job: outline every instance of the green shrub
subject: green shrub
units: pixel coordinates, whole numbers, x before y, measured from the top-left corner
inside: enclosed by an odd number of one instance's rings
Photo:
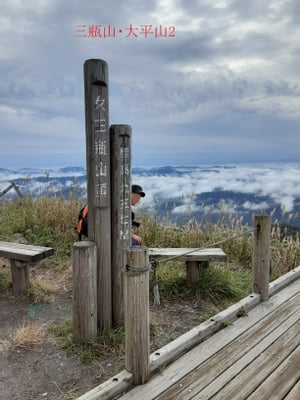
[[[7,273],[3,271],[0,271],[0,293],[1,293],[5,294],[10,286],[11,285],[11,281]]]
[[[214,304],[218,304],[226,300],[237,301],[248,294],[251,290],[250,275],[231,270],[223,266],[213,265],[206,269],[199,269],[199,279],[187,285],[185,274],[185,267],[178,264],[173,266],[170,261],[168,266],[158,270],[158,282],[160,295],[162,299],[166,299],[179,298],[183,300],[191,300],[196,301],[200,299],[210,302]],[[153,293],[154,282],[152,277],[150,284],[151,293]],[[238,284],[243,280],[243,285]]]
[[[99,337],[94,339],[77,342],[73,340],[73,324],[72,319],[69,318],[56,324],[52,324],[48,326],[48,330],[58,338],[59,345],[68,353],[77,355],[83,363],[89,364],[99,360],[101,360],[112,354],[118,353],[121,360],[124,355],[124,344],[125,336],[123,327],[113,329]]]
[[[62,197],[45,196],[40,198],[22,198],[18,200],[0,203],[0,221],[1,225],[0,240],[14,241],[12,236],[17,233],[22,235],[29,244],[51,247],[55,248],[55,255],[46,261],[47,265],[51,264],[60,265],[70,259],[73,243],[78,240],[74,228],[77,222],[78,212],[83,203],[77,198],[71,197],[66,200]],[[186,223],[180,227],[170,226],[167,215],[161,224],[156,218],[151,217],[145,213],[138,217],[143,221],[138,233],[144,238],[145,244],[149,247],[193,247],[197,248],[208,247],[221,247],[227,255],[229,263],[234,269],[251,270],[252,266],[252,229],[243,225],[242,219],[231,216],[225,219],[224,212],[220,206],[218,222],[212,224],[209,211],[202,220],[188,219]],[[282,228],[279,224],[272,225],[271,269],[271,280],[300,265],[300,249],[299,230]],[[219,278],[218,274],[214,273],[215,278]]]

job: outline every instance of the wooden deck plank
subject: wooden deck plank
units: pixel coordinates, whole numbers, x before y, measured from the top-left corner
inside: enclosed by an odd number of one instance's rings
[[[299,379],[295,385],[287,395],[288,396],[284,397],[284,400],[299,400],[300,398],[300,377]]]
[[[260,302],[260,295],[256,293],[252,293],[252,294],[217,314],[208,320],[192,329],[166,345],[162,348],[158,349],[150,355],[150,365],[151,375],[155,370],[159,369],[172,362],[195,347],[208,337],[220,330],[224,323],[232,321],[236,319],[237,313],[243,310],[247,312],[257,306]],[[290,280],[293,275],[296,281],[298,277],[300,282],[300,266],[284,276],[288,279],[284,279],[280,278],[280,287],[282,289],[295,281]],[[275,280],[273,285],[279,287]]]
[[[249,400],[269,400],[273,398],[281,399],[285,399],[286,397],[298,382],[300,378],[300,373],[299,369],[300,363],[300,344],[289,357],[290,358],[284,360],[276,370],[260,385],[258,389],[253,392],[251,396],[246,399]],[[300,399],[300,391],[299,395],[298,399]]]
[[[239,360],[208,386],[194,397],[190,396],[193,400],[205,399],[222,400],[226,399],[235,400],[245,400],[266,378],[270,374],[280,365],[282,359],[288,357],[295,348],[295,339],[300,328],[299,313],[296,317],[299,321],[295,323],[285,332],[286,327],[278,328],[273,334],[268,337],[257,346],[256,346],[244,357]],[[274,340],[279,333],[283,333],[274,341]]]
[[[201,388],[205,388],[210,383],[215,391],[217,387],[215,379],[230,368],[243,357],[247,361],[248,354],[251,350],[253,346],[258,345],[258,354],[261,348],[264,348],[264,342],[268,340],[268,336],[274,332],[278,335],[276,330],[282,331],[282,327],[286,322],[287,318],[292,314],[292,321],[297,320],[298,316],[294,317],[294,312],[297,307],[294,301],[300,301],[300,293],[296,299],[292,298],[281,307],[280,313],[276,313],[276,318],[274,318],[274,312],[257,324],[253,326],[242,335],[239,336],[219,352],[218,352],[205,363],[196,368],[184,378],[174,385],[165,393],[158,397],[158,399],[183,399],[190,398],[192,393],[197,393]],[[222,334],[226,335],[227,328]],[[221,378],[221,387],[224,385]],[[294,305],[293,310],[290,307]],[[252,353],[250,357],[254,355]]]
[[[252,294],[215,315],[208,320],[193,328],[173,341],[152,353],[150,356],[150,367],[151,373],[153,373],[161,368],[164,368],[166,364],[169,364],[192,349],[193,349],[202,342],[220,330],[227,323],[237,319],[238,313],[242,311],[247,312],[260,304],[260,295],[256,293],[252,293]]]
[[[217,352],[221,350],[236,338],[244,333],[254,325],[269,315],[283,303],[287,301],[296,294],[300,292],[300,280],[296,280],[287,288],[276,294],[267,302],[262,303],[249,312],[247,317],[236,320],[233,325],[226,328],[226,330],[219,331],[186,354],[163,370],[160,375],[153,376],[147,384],[136,387],[121,397],[122,400],[132,399],[139,400],[142,398],[145,400],[151,400],[157,398],[162,393],[167,390],[178,381],[200,365],[204,363]]]

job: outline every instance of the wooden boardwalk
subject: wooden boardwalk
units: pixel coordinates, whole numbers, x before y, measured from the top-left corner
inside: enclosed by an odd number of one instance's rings
[[[229,400],[300,400],[300,280],[298,279],[266,301],[258,305],[244,316],[236,320],[230,325],[214,334],[165,368],[153,375],[148,383],[135,387],[125,394],[116,398],[123,400],[176,400],[198,399]]]

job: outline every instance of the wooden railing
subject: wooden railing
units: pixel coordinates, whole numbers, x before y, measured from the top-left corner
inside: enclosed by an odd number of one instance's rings
[[[149,345],[150,341],[149,318],[149,252],[146,246],[134,246],[126,249],[123,268],[124,282],[124,288],[126,351],[125,366],[127,371],[132,374],[134,384],[143,384],[149,379],[150,364]],[[95,269],[94,267],[96,254],[94,242],[81,242],[74,245],[74,334],[74,338],[82,340],[97,336],[94,317],[96,304]],[[253,293],[259,296],[253,296],[261,301],[267,300],[269,296],[270,243],[270,216],[255,216],[254,220],[253,241]]]

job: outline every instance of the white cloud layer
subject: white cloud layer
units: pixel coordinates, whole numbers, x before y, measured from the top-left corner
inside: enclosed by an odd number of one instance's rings
[[[187,173],[180,176],[151,176],[146,178],[139,176],[135,178],[135,183],[142,185],[147,194],[142,203],[144,206],[149,207],[159,197],[166,199],[171,199],[175,197],[182,197],[184,204],[174,208],[173,212],[178,213],[188,210],[195,211],[194,196],[202,193],[218,191],[230,191],[269,197],[275,202],[279,204],[282,210],[288,213],[293,212],[295,199],[300,199],[300,164],[275,164],[273,165],[241,165],[229,167],[215,166],[211,166],[195,168],[191,170],[187,169]],[[243,205],[244,208],[250,210],[263,210],[269,205],[265,202],[260,202],[254,203],[250,201],[246,201]]]
[[[300,211],[300,163],[278,164],[268,164],[210,165],[199,167],[179,167],[141,168],[133,173],[132,182],[142,186],[146,194],[136,207],[136,211],[143,209],[160,216],[168,211],[172,215],[177,217],[208,212],[213,215],[221,213],[238,216],[246,214],[269,212],[275,208],[277,209],[277,217]],[[0,169],[0,192],[5,189],[13,182],[18,184],[23,194],[36,196],[45,193],[52,195],[60,195],[68,189],[80,193],[86,202],[86,178],[84,169],[73,168],[62,169],[25,169],[14,171]]]

